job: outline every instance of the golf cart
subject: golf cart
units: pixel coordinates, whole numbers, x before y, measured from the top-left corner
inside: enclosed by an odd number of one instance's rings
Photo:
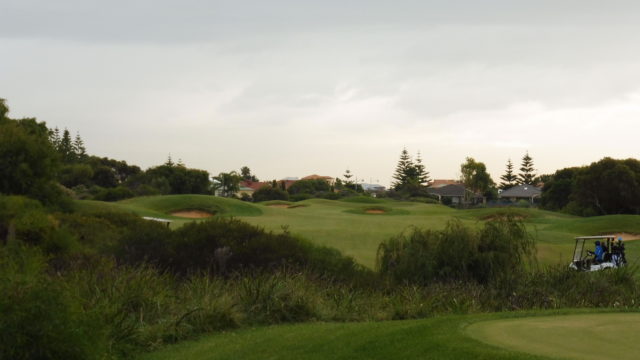
[[[579,271],[596,271],[621,267],[626,265],[626,260],[624,250],[624,246],[620,237],[616,243],[615,235],[603,235],[601,236],[590,236],[576,237],[573,259],[569,267]],[[596,249],[598,245],[602,248],[599,253]],[[593,246],[595,251],[590,250]]]

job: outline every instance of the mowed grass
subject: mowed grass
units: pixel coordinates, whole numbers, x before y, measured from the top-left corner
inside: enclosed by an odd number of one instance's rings
[[[355,323],[316,323],[262,327],[212,335],[168,347],[158,352],[147,354],[141,359],[148,360],[188,359],[195,360],[250,359],[434,359],[555,359],[559,358],[592,359],[635,359],[640,350],[637,344],[640,314],[634,313],[595,313],[584,311],[503,313],[449,316],[420,320]],[[512,346],[519,341],[526,345],[521,348]],[[510,333],[500,331],[502,324],[511,324],[502,328]],[[545,332],[543,324],[547,324],[550,332]]]
[[[507,349],[545,356],[569,359],[581,359],[585,360],[608,359],[628,360],[637,359],[640,353],[640,313],[608,313],[604,314],[587,314],[515,319],[507,319],[479,322],[467,327],[468,334],[478,340]]]
[[[471,227],[479,227],[488,219],[511,214],[522,219],[538,241],[538,257],[540,264],[545,265],[569,262],[573,253],[574,237],[582,235],[592,235],[617,232],[640,233],[640,216],[622,215],[582,218],[536,209],[526,209],[514,208],[459,210],[440,205],[359,197],[335,201],[320,199],[313,199],[294,203],[278,201],[254,204],[231,199],[202,195],[170,195],[133,198],[113,203],[93,201],[78,201],[78,209],[90,212],[110,210],[134,212],[139,215],[165,218],[173,221],[172,226],[176,227],[193,220],[171,216],[171,212],[182,210],[202,210],[211,212],[218,216],[233,216],[268,230],[279,232],[285,229],[315,243],[336,248],[368,267],[374,268],[377,248],[381,242],[413,227],[427,228],[436,230],[444,228],[449,220],[456,218]],[[627,242],[628,258],[633,262],[640,253],[640,242]],[[387,209],[386,214],[370,214],[365,211],[370,208]]]

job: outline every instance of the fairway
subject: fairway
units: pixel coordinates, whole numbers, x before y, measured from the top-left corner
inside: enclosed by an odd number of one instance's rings
[[[486,321],[475,323],[467,328],[467,333],[472,337],[478,340],[507,349],[545,356],[570,359],[612,359],[625,360],[638,359],[640,352],[640,314],[634,313],[608,313],[604,314],[588,314],[509,319]]]
[[[293,234],[317,244],[335,248],[366,266],[373,269],[378,245],[383,241],[413,227],[438,230],[443,228],[450,219],[458,219],[468,226],[477,227],[489,219],[510,214],[522,219],[530,231],[537,239],[538,258],[541,264],[568,264],[572,255],[575,236],[623,232],[640,234],[640,216],[630,215],[617,215],[586,218],[580,218],[559,213],[527,208],[485,208],[466,210],[457,210],[443,205],[408,202],[362,197],[348,198],[341,200],[312,199],[299,202],[272,201],[263,203],[251,203],[233,199],[202,195],[165,195],[161,196],[138,197],[116,202],[77,201],[77,210],[84,212],[117,211],[131,212],[143,216],[149,216],[170,219],[174,228],[198,219],[174,216],[179,211],[201,211],[220,216],[232,216],[274,232],[281,232],[285,229]],[[640,241],[627,242],[627,254],[629,259],[637,259],[640,248]]]

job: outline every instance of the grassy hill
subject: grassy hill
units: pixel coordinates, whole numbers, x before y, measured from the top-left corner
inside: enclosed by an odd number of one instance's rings
[[[172,226],[179,226],[193,220],[170,215],[177,210],[201,210],[220,216],[234,216],[266,229],[279,232],[285,227],[291,232],[319,244],[336,248],[367,266],[374,267],[377,247],[384,240],[414,226],[423,228],[442,229],[450,219],[455,218],[470,226],[477,226],[489,219],[510,214],[521,218],[538,240],[538,253],[541,264],[567,263],[572,255],[575,236],[622,232],[640,233],[640,216],[622,215],[582,218],[536,209],[485,209],[457,210],[441,205],[359,197],[337,201],[318,199],[313,199],[295,203],[276,201],[254,204],[231,199],[202,195],[170,195],[162,196],[140,197],[112,203],[92,201],[78,201],[78,209],[90,212],[110,210],[132,212],[142,216],[160,217],[172,220]],[[630,242],[627,246],[631,260],[640,254],[640,243]],[[376,214],[368,210],[382,210]]]

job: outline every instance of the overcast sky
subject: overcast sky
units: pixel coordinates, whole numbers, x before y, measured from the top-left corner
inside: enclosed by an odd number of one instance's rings
[[[468,155],[485,163],[496,182],[510,157],[517,165],[528,150],[539,173],[548,173],[564,167],[587,164],[606,156],[621,158],[640,156],[640,1],[539,0],[535,1],[331,1],[239,1],[182,1],[0,0],[0,97],[6,98],[13,117],[34,116],[52,126],[80,132],[91,154],[125,160],[144,168],[164,162],[169,154],[192,167],[205,169],[214,174],[248,165],[258,177],[265,180],[313,174],[340,176],[348,168],[359,178],[388,185],[403,146],[413,154],[419,151],[433,178],[458,178],[460,165]]]

